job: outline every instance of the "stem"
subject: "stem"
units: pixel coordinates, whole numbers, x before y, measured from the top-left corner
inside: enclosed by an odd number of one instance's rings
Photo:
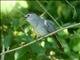
[[[2,53],[6,52],[5,51],[5,49],[3,43],[4,42],[3,35],[1,35],[2,43]],[[4,60],[5,56],[5,54],[1,56],[1,60]]]

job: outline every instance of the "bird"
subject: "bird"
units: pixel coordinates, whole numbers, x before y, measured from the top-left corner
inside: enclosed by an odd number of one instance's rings
[[[52,21],[41,18],[41,17],[34,13],[29,13],[25,15],[24,18],[25,18],[28,23],[29,21],[29,23],[33,28],[34,32],[36,32],[36,34],[39,38],[40,37],[44,36],[52,32],[56,31],[56,29],[55,25]],[[65,51],[64,50],[59,40],[57,39],[56,34],[53,34],[52,37],[54,38],[56,39],[54,39],[61,51]]]

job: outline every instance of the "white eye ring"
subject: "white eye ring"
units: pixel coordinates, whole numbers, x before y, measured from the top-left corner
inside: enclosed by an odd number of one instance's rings
[[[31,15],[29,14],[26,16],[29,17]]]
[[[26,14],[28,15],[24,16],[26,18],[27,18],[32,14]]]

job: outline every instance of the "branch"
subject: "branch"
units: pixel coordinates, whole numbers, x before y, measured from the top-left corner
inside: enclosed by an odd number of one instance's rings
[[[26,44],[17,48],[12,49],[2,53],[0,55],[4,55],[4,54],[12,52],[18,50],[22,48],[30,45],[37,42],[42,40],[44,38],[50,36],[62,30],[74,27],[79,26],[80,26],[80,23],[77,23],[63,28],[61,28],[49,34],[42,37],[38,39],[34,40],[33,41]],[[46,39],[44,39],[44,40],[45,40]]]

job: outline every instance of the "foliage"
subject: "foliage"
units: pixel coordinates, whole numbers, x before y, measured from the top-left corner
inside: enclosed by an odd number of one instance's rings
[[[0,53],[2,53],[3,47],[4,45],[4,50],[6,51],[17,48],[20,46],[24,46],[23,45],[35,40],[36,39],[35,37],[35,33],[32,32],[32,28],[28,22],[23,18],[26,13],[33,12],[39,15],[43,14],[45,12],[44,16],[46,19],[53,20],[51,21],[56,25],[55,21],[44,11],[42,7],[40,7],[39,3],[38,3],[35,1],[24,1],[22,5],[20,2],[16,2],[12,7],[7,9],[7,7],[4,11],[0,11],[1,15],[0,19],[1,21],[0,30],[1,34],[0,47]],[[56,59],[63,60],[79,60],[80,58],[80,26],[77,26],[72,28],[66,29],[65,29],[57,33],[57,37],[61,43],[64,48],[64,52],[62,53],[55,42],[51,37],[48,37],[44,39],[41,41],[37,42],[33,44],[18,50],[14,52],[12,52],[5,54],[5,60],[58,60]],[[73,24],[80,23],[80,1],[68,1],[68,2],[67,4],[67,0],[63,1],[40,1],[40,2],[44,7],[56,20],[60,25],[61,27],[65,27]],[[2,7],[1,9],[4,8],[5,4],[4,7],[2,4],[1,8]],[[9,7],[10,7],[10,5],[6,5]],[[60,28],[58,25],[57,28]],[[7,10],[10,9],[9,11]]]

